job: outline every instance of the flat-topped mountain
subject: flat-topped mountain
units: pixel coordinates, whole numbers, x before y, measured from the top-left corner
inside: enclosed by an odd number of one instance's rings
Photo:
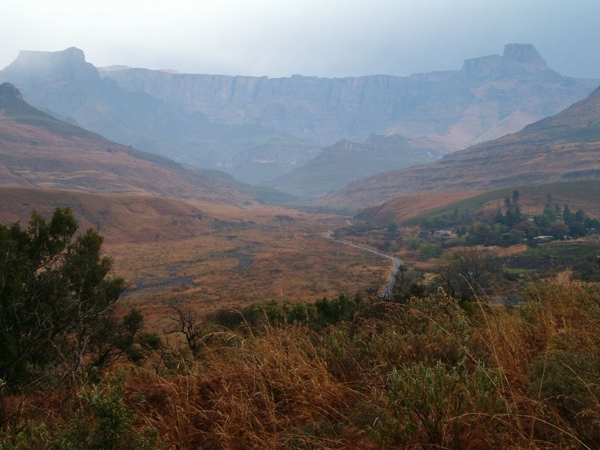
[[[128,92],[111,79],[101,77],[97,69],[91,64],[86,62],[82,50],[71,48],[60,52],[40,52],[22,51],[14,62],[0,72],[0,82],[10,82],[21,91],[25,100],[37,108],[99,134],[113,141],[167,157],[174,160],[204,168],[224,170],[241,180],[256,182],[271,178],[306,162],[318,154],[318,148],[306,141],[275,130],[252,124],[231,125],[211,122],[201,111],[189,112],[178,106],[161,100],[142,92]]]
[[[527,124],[556,113],[588,95],[599,82],[564,77],[548,68],[544,60],[531,44],[508,44],[502,54],[467,60],[461,70],[419,74],[403,77],[382,75],[329,79],[297,75],[285,78],[181,74],[163,71],[123,68],[110,70],[100,69],[102,75],[113,79],[130,92],[142,92],[190,111],[202,111],[212,122],[232,124],[254,124],[286,132],[321,145],[329,145],[340,139],[362,141],[372,134],[399,134],[419,141],[420,145],[444,151],[454,151],[482,141],[520,130]]]
[[[339,190],[319,200],[319,203],[331,206],[359,208],[388,200],[395,196],[412,193],[487,190],[510,186],[567,181],[598,179],[600,174],[600,87],[585,99],[575,104],[558,114],[525,127],[522,131],[451,154],[433,163],[386,173],[348,184]]]

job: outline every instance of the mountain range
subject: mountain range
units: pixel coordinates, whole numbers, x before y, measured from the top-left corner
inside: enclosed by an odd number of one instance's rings
[[[268,185],[296,195],[317,196],[352,180],[368,176],[381,169],[390,170],[430,161],[442,154],[464,148],[469,145],[517,131],[527,124],[556,113],[590,93],[600,82],[563,77],[550,69],[532,45],[508,44],[502,54],[467,60],[459,70],[398,77],[383,75],[330,79],[301,76],[279,78],[184,74],[122,67],[98,68],[86,62],[82,50],[72,48],[59,52],[21,52],[14,62],[0,72],[0,81],[9,81],[20,89],[25,99],[34,106],[125,145],[165,156],[177,161],[205,168],[222,169],[245,182]],[[379,155],[393,154],[386,164],[366,163],[374,148],[377,154],[371,160],[384,160]]]

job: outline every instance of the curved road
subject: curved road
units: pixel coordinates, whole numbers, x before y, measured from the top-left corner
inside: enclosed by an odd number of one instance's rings
[[[381,294],[381,297],[386,298],[391,295],[395,280],[396,275],[398,271],[402,264],[400,259],[393,256],[382,253],[368,247],[358,245],[348,241],[336,239],[333,236],[334,230],[329,230],[324,236],[324,238],[346,245],[365,251],[369,252],[383,258],[389,259],[393,261],[394,265],[387,283],[385,288]]]

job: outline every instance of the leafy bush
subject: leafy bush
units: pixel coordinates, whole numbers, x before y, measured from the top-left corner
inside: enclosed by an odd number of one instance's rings
[[[75,237],[78,226],[70,210],[57,208],[49,222],[34,212],[26,230],[18,222],[9,227],[0,224],[0,377],[11,386],[29,383],[47,375],[62,377],[79,369],[83,365],[101,367],[131,344],[134,335],[141,325],[142,317],[133,311],[121,323],[115,315],[115,303],[126,286],[124,279],[110,276],[112,265],[110,258],[101,255],[103,239],[96,231],[90,229]]]
[[[439,257],[442,252],[439,246],[435,244],[427,243],[419,245],[418,250],[420,258],[425,261],[429,259]]]
[[[101,450],[145,450],[161,448],[164,443],[158,436],[157,429],[138,424],[138,416],[132,407],[126,405],[122,377],[113,377],[106,382],[85,384],[81,387],[76,400],[61,412],[61,416],[67,421],[56,421],[55,417],[40,425],[33,423],[26,423],[16,428],[15,433],[5,433],[5,443],[0,445],[1,450],[27,450],[37,448],[43,448],[53,450],[74,450],[78,449]],[[141,397],[132,399],[134,406],[141,401]]]

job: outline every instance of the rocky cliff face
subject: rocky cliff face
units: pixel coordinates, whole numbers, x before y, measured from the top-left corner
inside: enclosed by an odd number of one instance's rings
[[[543,69],[547,67],[546,61],[542,57],[531,44],[508,44],[505,47],[503,58],[509,63],[527,64],[533,67],[537,67]]]
[[[337,191],[318,200],[316,204],[334,207],[359,208],[386,201],[398,195],[439,192],[465,192],[537,184],[598,179],[600,172],[600,87],[589,96],[556,115],[531,124],[519,132],[453,153],[433,163],[384,173],[350,183]]]
[[[42,81],[46,82],[52,81],[73,81],[79,79],[87,79],[89,76],[99,78],[97,69],[91,64],[85,61],[85,56],[83,51],[74,47],[72,47],[60,52],[21,51],[15,61],[2,71],[6,77],[11,77],[17,75],[25,77],[28,82]]]
[[[408,77],[374,76],[329,79],[301,76],[282,78],[181,74],[141,69],[100,70],[103,76],[112,78],[130,92],[143,92],[191,111],[202,111],[211,121],[230,124],[250,123],[271,128],[304,138],[320,145],[329,145],[340,139],[364,140],[371,132],[386,134],[400,134],[418,140],[418,145],[448,151],[464,148],[482,139],[517,131],[527,124],[558,112],[591,92],[598,82],[566,78],[547,68],[545,61],[531,44],[508,44],[502,54],[467,60],[461,70],[412,75]]]
[[[410,95],[411,83],[402,78],[386,76],[376,76],[353,78],[328,79],[296,75],[289,78],[280,78],[179,74],[141,69],[124,69],[126,70],[101,71],[103,75],[114,79],[122,87],[132,92],[144,92],[167,102],[178,105],[189,111],[202,111],[211,121],[228,124],[254,124],[282,131],[301,138],[306,138],[319,145],[330,144],[344,137],[360,139],[374,130],[381,129],[382,122],[389,121],[388,116],[394,117],[394,105],[405,103]]]

